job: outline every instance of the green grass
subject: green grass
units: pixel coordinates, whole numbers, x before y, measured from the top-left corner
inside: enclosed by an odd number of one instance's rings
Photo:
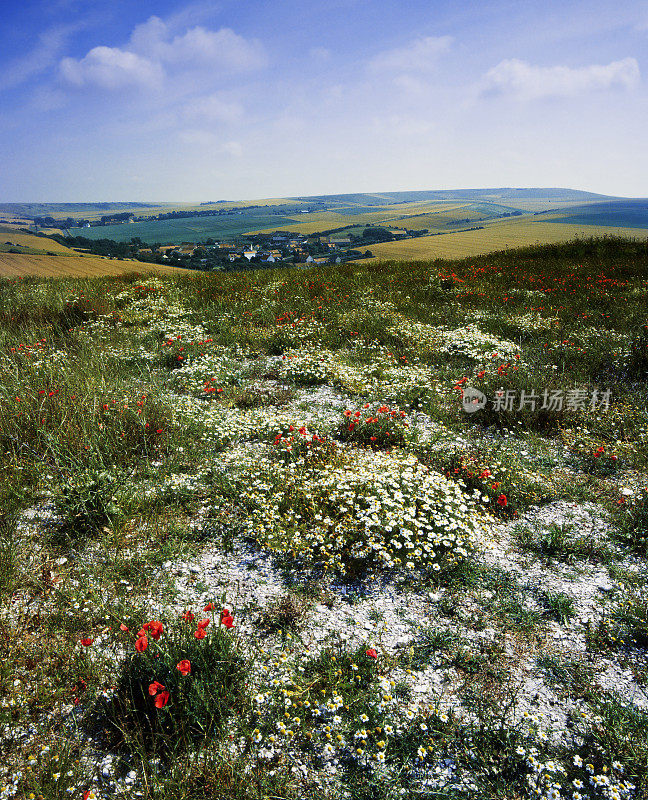
[[[0,638],[7,656],[0,668],[0,723],[35,727],[37,739],[10,741],[0,787],[34,756],[32,769],[17,779],[17,797],[81,796],[90,787],[88,731],[137,773],[138,791],[161,800],[215,797],[242,800],[277,798],[458,798],[451,781],[430,784],[440,759],[450,759],[471,787],[461,797],[518,799],[529,795],[530,757],[564,764],[561,787],[588,775],[572,760],[576,752],[613,776],[617,757],[645,797],[645,716],[596,690],[594,663],[601,653],[645,687],[645,492],[648,449],[644,339],[648,293],[648,252],[641,242],[594,238],[454,261],[348,264],[307,271],[283,269],[236,274],[4,281],[0,297]],[[609,409],[470,415],[462,410],[459,389],[463,386],[611,390]],[[615,584],[584,629],[571,597],[515,576],[506,559],[532,564],[544,574],[584,572],[605,563]],[[520,693],[520,668],[532,663],[561,702],[578,701],[586,716],[549,743],[536,730],[547,722],[516,713],[534,704]],[[583,534],[567,520],[539,527],[522,518],[530,509],[562,498],[599,503],[617,527],[609,536]],[[285,584],[255,608],[234,585],[220,598],[229,565],[246,559],[253,549]],[[380,581],[413,595],[407,608],[372,607],[367,628],[357,628],[353,613]],[[588,652],[579,660],[562,655],[549,621],[587,633]],[[490,567],[481,551],[508,523],[517,548]],[[199,567],[185,575],[187,592],[179,595],[176,565],[206,554],[222,562],[224,575]],[[141,654],[133,648],[142,623],[160,618],[166,631]],[[320,645],[313,644],[310,623],[315,616],[337,628]],[[234,629],[217,628],[222,606],[234,610]],[[418,681],[432,683],[441,683],[420,706]],[[196,620],[209,614],[206,639],[195,638]],[[549,767],[532,777],[546,796]],[[216,593],[214,618],[199,597]],[[175,666],[186,658],[196,667],[184,677]],[[154,706],[158,692],[169,691],[169,703]],[[166,688],[149,695],[154,680]]]

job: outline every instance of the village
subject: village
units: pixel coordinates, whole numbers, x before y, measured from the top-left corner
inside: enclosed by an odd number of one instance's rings
[[[270,234],[249,235],[244,240],[216,241],[209,239],[202,243],[183,242],[179,245],[171,244],[138,248],[136,256],[140,259],[174,263],[179,262],[184,266],[206,269],[242,266],[248,265],[299,264],[310,266],[317,264],[334,263],[365,257],[371,257],[371,253],[353,249],[354,242],[349,235],[306,235],[284,232],[274,232]]]
[[[287,231],[272,231],[219,240],[210,237],[200,242],[162,243],[149,243],[136,236],[128,242],[118,242],[111,239],[90,239],[80,235],[75,236],[55,234],[50,237],[81,253],[119,259],[134,258],[145,263],[154,263],[205,271],[228,271],[246,269],[270,268],[281,265],[306,267],[373,257],[370,246],[377,243],[427,234],[428,230],[416,231],[372,225],[360,226],[347,226],[341,229],[305,234]]]

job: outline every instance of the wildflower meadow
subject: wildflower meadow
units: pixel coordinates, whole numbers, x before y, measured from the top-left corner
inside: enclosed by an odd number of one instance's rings
[[[343,263],[306,269],[263,269],[245,272],[114,276],[94,279],[11,279],[0,283],[0,671],[0,800],[105,800],[116,797],[174,800],[300,800],[490,799],[645,800],[648,796],[648,251],[646,242],[605,237],[511,250],[455,261]]]

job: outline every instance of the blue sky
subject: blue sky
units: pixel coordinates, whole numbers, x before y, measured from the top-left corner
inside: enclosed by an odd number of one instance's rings
[[[27,0],[4,3],[0,35],[0,201],[199,201],[349,192],[497,186],[562,186],[624,196],[648,196],[648,2],[550,0],[458,2],[372,0],[200,0],[190,3],[113,0]]]

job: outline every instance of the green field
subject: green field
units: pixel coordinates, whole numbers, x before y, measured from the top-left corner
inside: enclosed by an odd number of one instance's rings
[[[202,241],[208,238],[224,239],[243,235],[254,230],[275,230],[293,224],[295,220],[280,214],[248,214],[243,211],[220,217],[193,217],[165,220],[153,220],[142,222],[108,225],[82,229],[75,229],[73,233],[94,239],[110,239],[120,242],[128,242],[134,237],[138,237],[147,243],[178,244],[185,241],[190,242]]]
[[[574,207],[557,217],[551,216],[550,221],[574,224],[623,227],[648,228],[648,203],[645,199],[597,203]]]

